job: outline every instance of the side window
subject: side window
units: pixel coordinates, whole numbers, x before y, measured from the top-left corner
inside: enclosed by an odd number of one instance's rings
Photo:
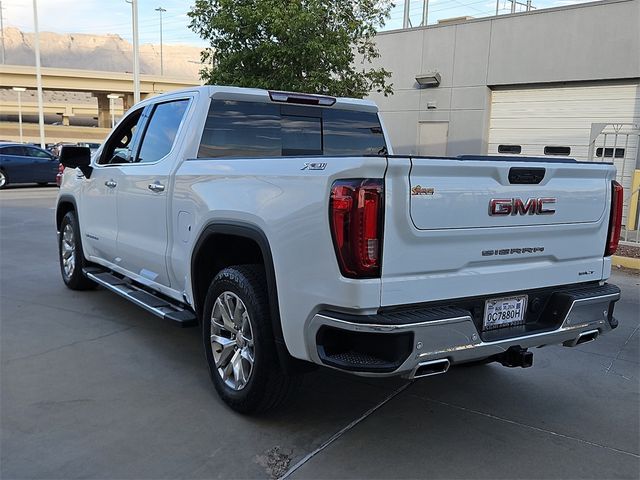
[[[614,148],[610,148],[608,147],[603,149],[603,147],[598,147],[596,151],[596,157],[603,157],[603,150],[604,152],[604,158],[611,158],[613,157],[618,158],[624,158],[625,154],[625,148],[615,148],[615,154],[614,152]]]
[[[0,150],[0,154],[6,155],[19,156],[24,156],[23,147],[19,146],[7,146],[9,147],[5,147]]]
[[[178,129],[186,111],[189,100],[184,100],[172,101],[155,105],[150,120],[147,125],[146,129],[139,153],[137,157],[136,162],[144,163],[155,162],[166,156],[171,150],[177,134]]]
[[[36,148],[30,147],[25,147],[26,153],[27,156],[40,158],[51,159],[51,155],[44,151]]]
[[[140,108],[126,117],[117,127],[107,141],[104,149],[98,163],[101,164],[115,164],[128,163],[132,161],[133,154],[132,150],[133,146],[133,138],[141,119],[144,108]]]

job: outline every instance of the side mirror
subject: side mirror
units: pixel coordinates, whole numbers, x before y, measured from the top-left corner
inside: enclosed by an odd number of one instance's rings
[[[59,160],[66,168],[76,168],[80,169],[86,178],[90,178],[93,168],[90,166],[91,162],[91,152],[89,147],[71,146],[65,145],[61,150]]]

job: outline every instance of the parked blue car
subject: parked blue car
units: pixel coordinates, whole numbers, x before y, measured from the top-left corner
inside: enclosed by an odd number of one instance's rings
[[[0,143],[0,188],[3,188],[10,184],[29,183],[36,183],[40,185],[45,185],[49,183],[55,183],[58,171],[59,161],[54,155],[47,151],[35,146],[13,143]]]

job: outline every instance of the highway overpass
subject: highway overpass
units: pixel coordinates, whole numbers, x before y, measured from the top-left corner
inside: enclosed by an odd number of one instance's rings
[[[133,75],[129,73],[96,71],[86,70],[43,67],[41,70],[43,90],[78,92],[88,92],[97,98],[98,104],[97,109],[93,106],[93,112],[98,115],[98,127],[107,128],[111,124],[108,94],[118,94],[122,96],[125,111],[133,105]],[[191,80],[152,75],[140,75],[140,85],[141,99],[164,92],[199,85],[196,79]],[[0,89],[10,89],[14,87],[36,88],[36,72],[34,66],[0,65]],[[61,110],[61,105],[51,106],[45,104],[45,111],[60,113],[66,123],[69,117],[92,106],[67,105]],[[3,103],[1,107],[3,112],[17,112],[17,101],[15,105]],[[24,103],[23,107],[28,110],[33,107]]]

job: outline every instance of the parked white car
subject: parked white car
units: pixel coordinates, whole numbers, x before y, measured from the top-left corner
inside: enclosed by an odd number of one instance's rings
[[[375,105],[368,101],[262,90],[207,86],[169,93],[143,101],[130,110],[92,158],[87,147],[64,147],[61,162],[66,166],[57,205],[61,274],[68,287],[80,290],[102,285],[157,315],[183,326],[200,325],[211,377],[219,394],[232,408],[245,412],[272,408],[285,397],[297,373],[315,364],[367,376],[401,375],[416,378],[446,372],[451,365],[480,361],[498,361],[507,366],[531,366],[532,354],[528,348],[552,344],[572,346],[591,340],[617,326],[613,311],[621,290],[606,282],[619,238],[622,196],[612,164],[582,163],[567,159],[474,156],[435,158],[393,155]]]

